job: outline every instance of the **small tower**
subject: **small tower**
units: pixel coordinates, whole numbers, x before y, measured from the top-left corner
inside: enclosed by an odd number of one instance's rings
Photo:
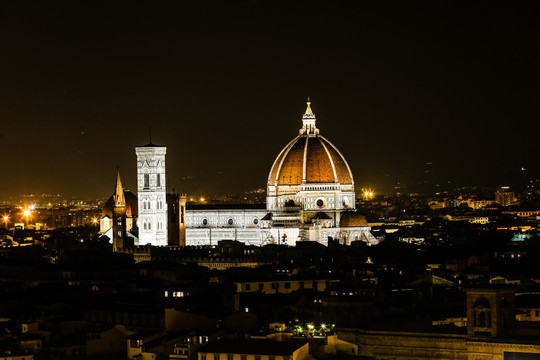
[[[180,237],[179,232],[180,211],[179,206],[179,194],[175,193],[173,188],[173,192],[167,194],[166,193],[168,222],[167,226],[168,232],[168,246],[178,246]]]
[[[179,245],[182,246],[186,246],[186,210],[187,194],[183,193],[179,195],[179,203],[180,215],[179,220],[180,218],[179,225]]]
[[[174,188],[172,193],[167,194],[168,220],[168,246],[185,246],[186,242],[186,229],[185,214],[187,197],[185,193],[181,194],[175,193]]]
[[[125,197],[120,177],[119,170],[117,174],[116,188],[113,197],[114,201],[113,216],[113,252],[117,252],[124,248],[126,244],[126,204]]]
[[[151,141],[147,145],[136,147],[137,163],[138,210],[139,245],[144,245],[149,244],[155,246],[163,246],[167,245],[167,225],[166,182],[165,163],[166,147],[153,144]]]
[[[499,337],[511,334],[515,320],[515,289],[510,287],[500,286],[489,286],[491,287],[473,288],[467,289],[466,293],[467,299],[467,330],[469,337]]]

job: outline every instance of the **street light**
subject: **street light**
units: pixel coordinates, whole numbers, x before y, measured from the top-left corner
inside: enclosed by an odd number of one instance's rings
[[[5,215],[3,216],[3,220],[5,224],[5,228],[6,230],[8,229],[7,225],[9,220],[9,216]]]
[[[32,214],[31,210],[27,209],[25,209],[24,208],[23,213],[22,213],[26,220],[26,225],[28,226],[29,217],[31,217],[31,212]]]

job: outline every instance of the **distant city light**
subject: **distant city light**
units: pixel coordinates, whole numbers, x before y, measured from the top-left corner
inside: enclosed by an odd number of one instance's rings
[[[25,209],[24,211],[23,209],[23,214],[25,217],[29,217],[31,214],[31,210],[27,209]]]
[[[371,189],[363,189],[363,196],[365,200],[369,200],[373,198],[375,194],[373,190]]]

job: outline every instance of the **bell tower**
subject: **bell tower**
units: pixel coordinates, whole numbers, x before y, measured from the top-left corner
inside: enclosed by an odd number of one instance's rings
[[[114,203],[113,212],[113,252],[117,252],[122,250],[126,244],[126,205],[125,196],[120,178],[119,169],[117,175],[116,187],[115,192],[113,196]]]
[[[167,228],[167,223],[166,180],[165,163],[166,147],[153,144],[151,141],[147,145],[136,147],[137,163],[138,212],[139,244],[144,245],[149,244],[155,246],[165,246],[168,244],[167,237],[168,233]]]
[[[510,287],[498,286],[490,286],[492,287],[472,288],[466,290],[467,302],[467,331],[469,337],[497,337],[509,335],[513,328],[515,320],[515,289]]]

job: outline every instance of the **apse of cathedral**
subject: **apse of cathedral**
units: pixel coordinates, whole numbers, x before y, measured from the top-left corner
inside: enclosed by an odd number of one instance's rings
[[[138,198],[124,188],[126,200],[126,228],[133,231],[135,218],[139,235],[135,244],[160,246],[169,245],[214,245],[221,240],[235,240],[251,245],[279,244],[294,245],[299,241],[314,241],[328,246],[329,238],[347,245],[354,241],[362,241],[371,246],[379,241],[370,233],[371,229],[364,217],[356,212],[354,182],[352,172],[344,156],[331,142],[321,135],[316,125],[316,118],[309,99],[298,135],[283,148],[273,163],[268,176],[266,208],[240,208],[233,206],[226,208],[209,206],[185,208],[185,195],[167,194],[165,179],[165,161],[166,147],[150,144],[136,147]],[[109,227],[112,227],[109,199],[103,211],[101,232],[109,235]]]

